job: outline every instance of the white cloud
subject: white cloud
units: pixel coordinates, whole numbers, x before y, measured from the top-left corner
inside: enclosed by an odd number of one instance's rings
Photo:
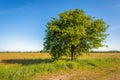
[[[0,11],[0,15],[10,13],[14,13],[19,12],[17,13],[21,12],[25,12],[27,9],[27,11],[31,9],[32,7],[36,7],[38,5],[29,4],[25,4],[27,5],[24,5],[14,8],[2,10]]]

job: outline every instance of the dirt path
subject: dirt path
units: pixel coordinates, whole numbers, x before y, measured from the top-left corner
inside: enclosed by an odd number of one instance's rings
[[[108,71],[102,70],[104,71],[100,70],[102,71],[98,70],[83,70],[85,71],[81,70],[83,71],[78,70],[80,71],[75,71],[59,74],[52,74],[45,76],[36,77],[35,80],[120,80],[120,71],[114,71],[116,72],[112,71],[114,72],[110,71]]]
[[[36,77],[35,80],[69,80],[70,78],[73,74],[68,73],[64,73],[62,74],[52,74],[44,76]]]

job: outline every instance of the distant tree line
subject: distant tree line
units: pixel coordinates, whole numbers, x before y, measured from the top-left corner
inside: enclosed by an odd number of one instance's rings
[[[41,50],[39,51],[18,51],[14,52],[16,51],[12,52],[14,51],[1,51],[0,53],[49,53],[50,51]],[[92,51],[89,53],[120,53],[120,51],[116,50],[113,50],[109,51]]]
[[[91,51],[91,53],[120,53],[120,51],[114,50],[110,51]]]

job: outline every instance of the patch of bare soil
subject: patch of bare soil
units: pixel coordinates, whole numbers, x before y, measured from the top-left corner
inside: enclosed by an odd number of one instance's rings
[[[79,71],[75,71],[59,74],[51,74],[46,76],[42,76],[36,77],[36,79],[34,80],[120,80],[120,75],[119,71],[115,72],[111,72],[103,70],[99,71],[101,70],[77,70]]]
[[[72,75],[73,74],[67,73],[63,73],[59,74],[48,74],[50,75],[36,77],[36,79],[34,80],[69,80]]]

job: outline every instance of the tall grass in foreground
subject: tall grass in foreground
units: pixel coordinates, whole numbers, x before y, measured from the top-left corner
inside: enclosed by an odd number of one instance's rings
[[[31,59],[30,61],[25,59],[24,60],[20,60],[20,59],[17,61],[13,59],[14,60],[4,60],[0,62],[2,62],[0,66],[0,80],[34,80],[34,76],[37,75],[43,75],[51,73],[57,73],[65,71],[74,70],[80,69],[78,70],[92,69],[99,68],[114,66],[113,63],[118,65],[119,67],[120,65],[120,58],[106,58],[101,59],[83,59],[71,61],[72,60],[63,60],[53,61],[50,59],[43,59],[37,60],[39,59],[33,59],[33,63]],[[12,66],[8,66],[7,64],[12,64]]]

